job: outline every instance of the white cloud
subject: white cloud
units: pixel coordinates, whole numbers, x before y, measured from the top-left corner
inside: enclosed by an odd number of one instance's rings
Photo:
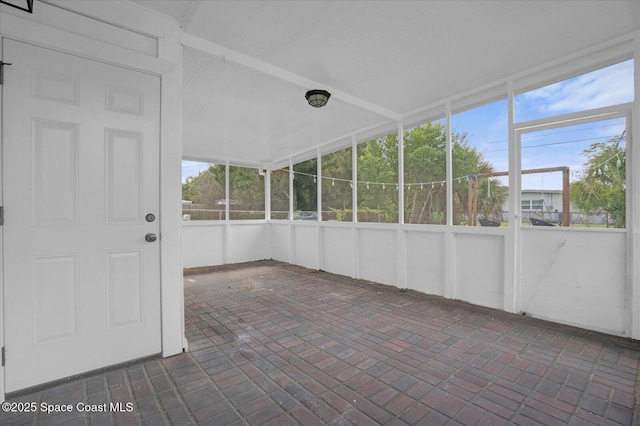
[[[209,167],[211,163],[205,162],[199,162],[195,161],[183,160],[182,163],[182,183],[185,183],[188,177],[196,177],[201,172],[205,170]]]
[[[528,92],[519,96],[519,103],[521,107],[534,110],[539,114],[545,116],[570,112],[586,110],[633,101],[634,90],[633,71],[633,61],[628,61],[612,66]]]

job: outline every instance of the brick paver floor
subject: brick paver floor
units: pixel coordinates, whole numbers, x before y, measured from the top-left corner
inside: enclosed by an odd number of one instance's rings
[[[40,404],[74,404],[73,411],[65,413],[1,413],[0,424],[59,424],[98,425],[106,424],[303,425],[406,425],[565,425],[640,425],[640,343],[430,296],[279,263],[268,261],[214,268],[205,273],[185,276],[186,327],[190,352],[165,359],[152,359],[14,397],[9,402],[33,402]],[[74,406],[79,402],[107,406],[107,412],[81,413]],[[109,411],[108,404],[122,402],[121,411]]]

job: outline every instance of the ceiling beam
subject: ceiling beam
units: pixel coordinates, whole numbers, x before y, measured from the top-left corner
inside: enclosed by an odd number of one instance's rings
[[[190,4],[181,21],[181,27],[183,31],[187,31],[187,27],[188,28],[199,9],[202,3],[197,0],[191,0],[191,4]]]
[[[377,114],[383,117],[400,122],[402,119],[402,115],[398,113],[356,97],[313,80],[298,75],[251,57],[200,38],[189,34],[183,33],[181,37],[181,43],[183,47],[198,51],[206,55],[223,61],[232,63],[300,87],[305,90],[316,89],[321,89],[329,91],[333,99],[338,99],[352,105]]]

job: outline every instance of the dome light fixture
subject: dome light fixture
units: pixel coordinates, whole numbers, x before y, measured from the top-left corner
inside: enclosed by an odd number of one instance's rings
[[[310,90],[304,95],[310,105],[314,107],[319,108],[326,105],[331,95],[328,91],[322,90]]]

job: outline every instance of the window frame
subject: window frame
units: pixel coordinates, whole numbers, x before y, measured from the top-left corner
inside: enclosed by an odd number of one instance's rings
[[[521,141],[524,134],[579,125],[592,123],[614,119],[624,118],[627,131],[631,130],[633,117],[633,102],[576,112],[523,122],[514,124],[515,145],[514,149],[517,160],[513,173],[517,183],[510,193],[510,197],[514,197],[511,205],[515,204],[516,208],[515,214],[516,220],[513,226],[529,229],[543,227],[533,227],[522,223],[523,213],[522,207],[521,186],[522,169],[521,165],[522,151]],[[555,228],[565,230],[569,229],[587,231],[614,232],[627,231],[628,225],[623,228],[612,228],[578,227],[564,226]],[[626,190],[625,197],[626,216],[630,218],[631,191]],[[625,182],[629,182],[633,175],[633,162],[627,162]],[[625,147],[625,155],[629,156],[629,143]]]
[[[268,176],[268,168],[260,165],[242,163],[238,162],[222,161],[214,159],[200,159],[196,157],[182,157],[181,161],[188,161],[213,164],[217,166],[225,166],[225,193],[224,197],[225,203],[225,210],[224,219],[218,220],[194,220],[196,221],[186,220],[182,221],[183,225],[219,225],[227,223],[265,223],[268,219],[267,214],[270,210],[268,204],[270,200],[270,192],[268,186],[270,184]],[[230,219],[229,201],[230,197],[230,167],[254,168],[259,171],[264,170],[263,182],[264,198],[264,217],[261,219]]]

